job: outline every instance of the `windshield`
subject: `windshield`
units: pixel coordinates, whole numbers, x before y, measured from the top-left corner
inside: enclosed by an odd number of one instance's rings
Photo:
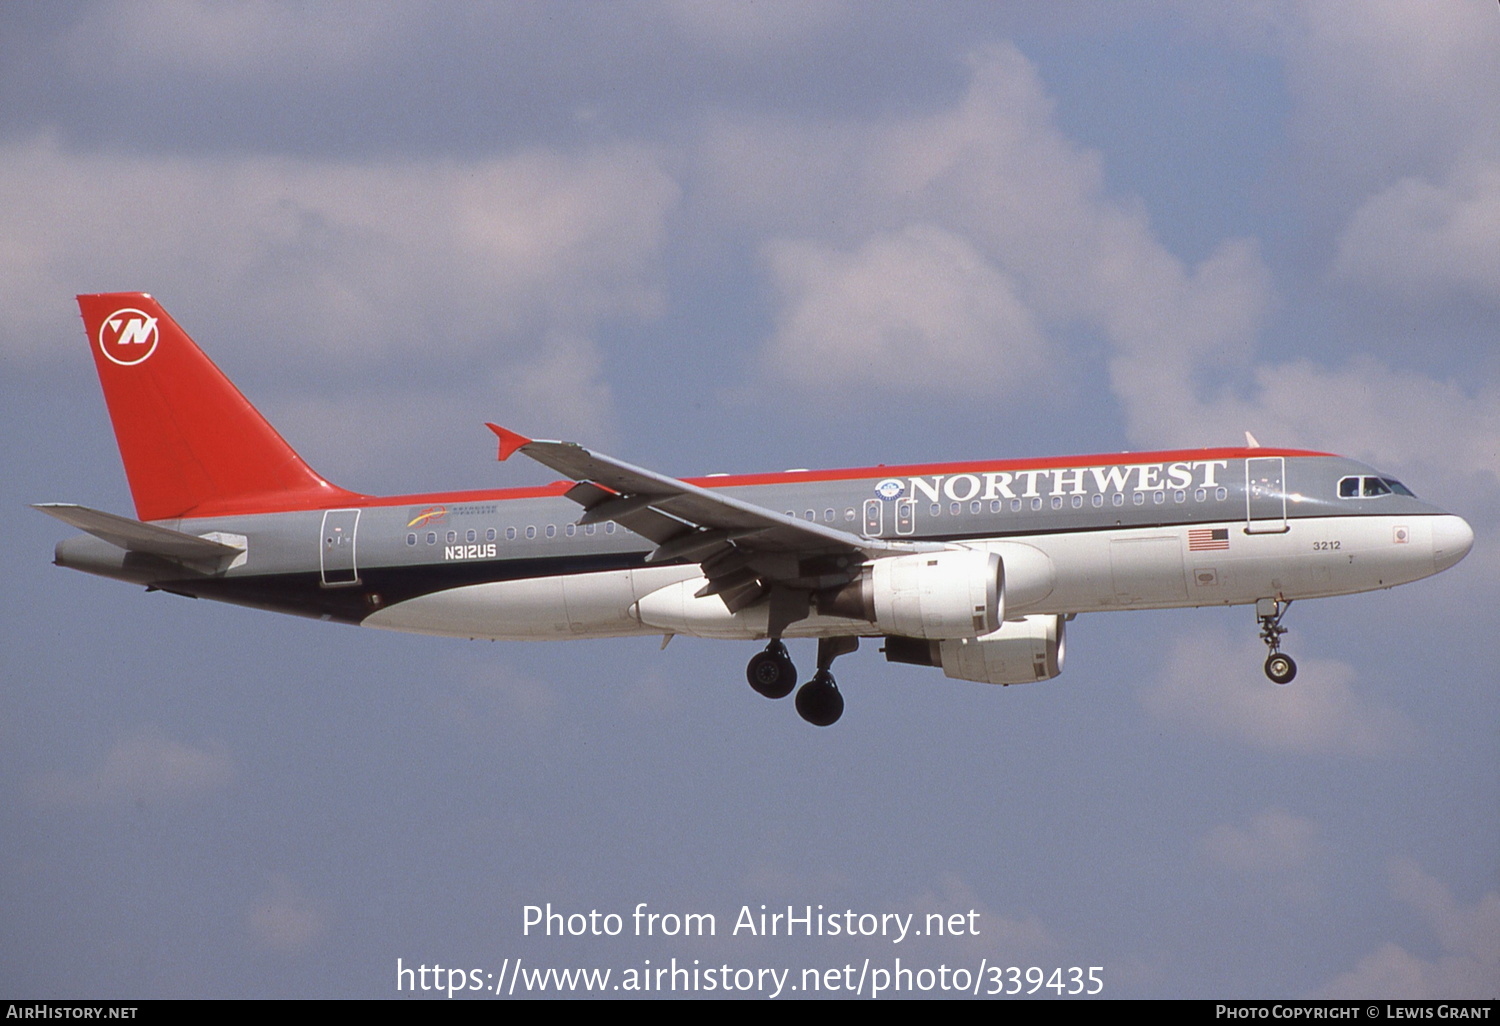
[[[1373,475],[1351,475],[1338,480],[1337,493],[1341,499],[1364,498],[1372,498],[1394,494],[1415,497],[1409,489],[1397,480]]]

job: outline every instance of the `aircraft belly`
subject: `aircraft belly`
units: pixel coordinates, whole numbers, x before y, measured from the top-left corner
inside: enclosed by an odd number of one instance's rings
[[[709,638],[751,640],[769,638],[770,603],[762,602],[731,613],[717,594],[697,597],[696,593],[708,583],[706,577],[695,577],[663,587],[641,597],[636,606],[636,613],[641,623],[653,626],[658,633],[670,633]],[[873,635],[878,633],[869,622],[815,613],[791,624],[784,632],[785,637],[831,637],[857,635]]]
[[[599,638],[661,633],[657,628],[642,625],[632,613],[638,596],[698,573],[696,566],[679,566],[611,571],[482,583],[447,589],[393,604],[364,618],[363,625],[384,629],[444,636],[498,640],[541,640],[575,638]]]

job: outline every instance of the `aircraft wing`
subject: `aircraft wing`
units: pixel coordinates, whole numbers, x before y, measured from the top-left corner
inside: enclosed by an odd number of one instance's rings
[[[585,508],[580,524],[612,520],[658,545],[646,558],[649,563],[685,558],[702,564],[709,583],[699,594],[720,594],[732,612],[765,598],[774,585],[807,592],[848,582],[867,559],[938,548],[942,546],[867,538],[790,516],[605,456],[572,442],[533,440],[493,424],[486,424],[499,437],[499,459],[504,460],[518,451],[579,483],[565,494]]]

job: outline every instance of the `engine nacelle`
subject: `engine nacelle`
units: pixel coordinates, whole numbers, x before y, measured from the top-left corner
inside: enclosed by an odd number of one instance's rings
[[[981,637],[932,641],[906,637],[887,637],[885,650],[888,661],[941,667],[949,678],[1004,685],[1031,682],[1055,677],[1062,671],[1065,654],[1065,617],[1058,615],[1032,615],[1018,621],[1006,621],[998,630]]]
[[[956,549],[877,559],[864,567],[859,578],[837,591],[818,595],[819,613],[869,621],[883,633],[923,639],[973,638],[992,633],[1004,619],[1004,568],[999,556],[986,550]]]

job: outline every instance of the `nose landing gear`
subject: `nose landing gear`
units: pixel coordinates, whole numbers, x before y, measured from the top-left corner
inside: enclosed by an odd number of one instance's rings
[[[1256,605],[1256,617],[1261,626],[1260,637],[1270,651],[1264,665],[1264,671],[1269,679],[1279,685],[1289,684],[1295,677],[1297,669],[1294,659],[1280,651],[1280,638],[1289,630],[1280,623],[1291,604],[1291,600],[1283,601],[1277,598],[1259,600]]]

